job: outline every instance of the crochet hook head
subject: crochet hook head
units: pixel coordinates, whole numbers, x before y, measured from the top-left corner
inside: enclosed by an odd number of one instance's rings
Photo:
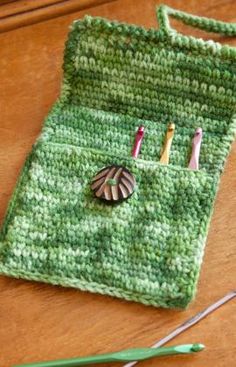
[[[183,354],[189,354],[201,351],[205,348],[203,344],[187,344],[185,345],[180,345],[167,347],[157,348],[140,348],[130,349],[119,352],[113,354],[114,359],[113,360],[118,362],[119,361],[131,361],[134,356],[137,361],[140,361],[155,357],[170,356],[170,355]]]
[[[170,123],[168,127],[168,132],[170,132],[174,131],[175,127],[175,124],[174,123]]]
[[[135,136],[135,140],[134,145],[132,151],[132,156],[133,158],[137,158],[140,152],[142,142],[144,135],[144,126],[141,125],[138,129],[138,130]]]
[[[197,142],[202,136],[202,128],[198,127],[195,132],[194,136],[194,140]]]

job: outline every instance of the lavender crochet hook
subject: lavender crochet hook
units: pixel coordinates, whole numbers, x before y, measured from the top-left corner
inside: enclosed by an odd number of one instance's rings
[[[201,129],[200,127],[196,129],[192,142],[192,153],[190,161],[188,167],[189,168],[193,170],[198,170],[199,168],[199,162],[200,150],[202,138],[202,127]]]
[[[206,308],[195,315],[179,326],[166,336],[153,345],[152,348],[158,348],[162,346],[183,332],[197,323],[224,304],[229,301],[236,297],[236,290],[235,290],[231,292],[230,292],[220,299]],[[139,361],[132,361],[122,366],[125,367],[131,367],[135,366],[138,362]]]

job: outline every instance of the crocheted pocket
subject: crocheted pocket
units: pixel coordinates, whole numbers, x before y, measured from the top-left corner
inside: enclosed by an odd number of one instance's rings
[[[28,158],[9,206],[0,239],[0,271],[4,274],[53,283],[106,294],[157,306],[170,307],[185,307],[194,296],[217,185],[234,135],[236,106],[235,71],[236,49],[178,34],[170,28],[168,21],[169,14],[191,25],[229,35],[236,35],[236,25],[192,16],[161,6],[158,13],[160,30],[146,30],[140,27],[89,17],[74,23],[67,43],[64,61],[64,77],[61,96],[46,120],[42,134]],[[129,199],[117,205],[107,205],[94,197],[90,185],[91,180],[100,169],[111,164],[125,165],[135,176],[137,181],[136,190]],[[199,172],[187,169],[193,132],[200,125],[204,132]],[[158,163],[167,125],[170,121],[177,125],[171,153],[171,165],[165,166]],[[145,126],[146,133],[139,159],[129,158],[135,130],[141,124]]]
[[[203,172],[162,165],[152,161],[136,160],[120,157],[90,149],[52,143],[44,143],[36,146],[32,154],[15,197],[13,205],[7,219],[8,224],[1,250],[1,272],[30,279],[49,281],[55,284],[74,286],[84,290],[109,294],[144,303],[166,307],[185,307],[193,296],[203,252],[204,240],[214,194],[215,183],[214,178]],[[94,198],[90,185],[91,179],[98,170],[112,162],[124,165],[134,173],[137,179],[137,187],[131,198],[119,205],[111,206]]]

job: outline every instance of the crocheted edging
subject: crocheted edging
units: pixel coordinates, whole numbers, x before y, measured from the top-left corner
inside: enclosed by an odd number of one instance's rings
[[[65,287],[70,287],[78,289],[82,291],[89,291],[89,292],[112,296],[118,298],[127,299],[125,300],[130,301],[139,302],[147,306],[151,306],[167,308],[175,308],[184,309],[188,306],[189,302],[193,299],[196,293],[196,286],[193,287],[191,294],[181,296],[181,295],[177,298],[163,300],[165,299],[163,297],[159,298],[154,298],[147,294],[140,294],[115,287],[110,287],[100,283],[90,282],[71,278],[55,276],[51,276],[46,274],[35,272],[28,272],[21,270],[14,269],[0,264],[0,273],[3,275],[10,276],[16,278],[22,278],[27,280],[31,280],[41,282],[49,283],[55,285],[59,285]],[[198,278],[196,282],[197,285]]]
[[[158,42],[164,46],[168,45],[172,48],[190,50],[193,54],[195,50],[200,54],[213,57],[218,56],[223,59],[227,60],[236,60],[236,47],[221,44],[212,40],[206,41],[200,38],[196,38],[192,36],[183,35],[173,30],[171,32],[167,33],[160,29],[150,28],[113,20],[112,21],[105,18],[86,15],[82,19],[76,20],[72,23],[71,30],[83,30],[95,28],[100,31],[108,34],[115,31],[118,35],[129,36],[151,42]]]
[[[21,189],[27,180],[27,175],[31,162],[33,158],[34,152],[36,148],[36,144],[34,144],[32,149],[27,156],[24,164],[21,170],[18,178],[12,195],[9,201],[6,212],[0,232],[0,241],[2,241],[3,240],[6,233],[7,228],[15,209],[17,197]],[[1,242],[0,244],[0,252],[1,250]],[[0,256],[0,260],[1,262],[1,258]]]

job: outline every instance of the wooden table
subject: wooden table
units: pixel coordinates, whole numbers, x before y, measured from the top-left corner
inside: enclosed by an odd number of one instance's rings
[[[148,346],[166,334],[179,324],[229,291],[235,288],[236,268],[236,253],[235,249],[236,233],[236,201],[235,188],[236,166],[236,145],[234,145],[225,168],[217,198],[209,236],[196,299],[186,311],[178,311],[158,309],[99,295],[37,283],[0,277],[0,367],[9,367],[18,363],[67,357],[112,351],[135,346]],[[40,9],[40,16],[28,8],[28,18],[22,20],[22,13],[14,15],[12,8],[5,14],[4,23],[0,23],[0,73],[1,79],[0,168],[0,218],[3,219],[8,201],[25,158],[41,129],[43,120],[59,93],[63,50],[69,24],[86,13],[148,26],[157,26],[155,14],[155,5],[159,1],[145,0],[118,0],[95,7],[96,1],[82,1],[85,10],[73,2],[72,8],[46,14]],[[173,343],[203,342],[207,347],[206,351],[194,356],[172,357],[140,363],[140,366],[173,366],[180,362],[181,366],[202,367],[235,367],[236,341],[236,302],[232,301],[217,311],[202,322],[179,337]],[[173,0],[165,2],[171,6],[201,15],[236,22],[236,2],[224,0],[191,1],[187,2]],[[178,26],[178,29],[189,33],[189,27]],[[236,45],[236,40],[224,39],[228,43]],[[56,2],[47,0],[48,4]],[[31,1],[23,1],[27,5]]]

